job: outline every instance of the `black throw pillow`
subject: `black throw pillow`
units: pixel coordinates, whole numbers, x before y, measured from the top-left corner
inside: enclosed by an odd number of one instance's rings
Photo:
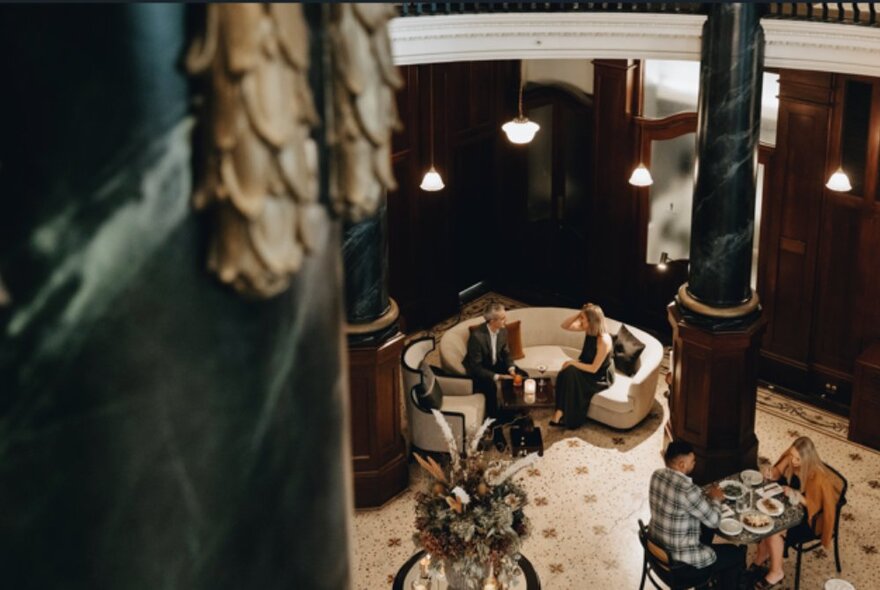
[[[430,412],[433,409],[440,409],[442,405],[443,396],[441,388],[431,367],[426,360],[423,360],[419,367],[422,377],[420,383],[415,386],[416,400],[418,405],[422,410]]]
[[[640,356],[646,345],[642,342],[627,329],[625,325],[621,325],[618,334],[613,337],[613,357],[615,368],[619,370],[624,374],[631,377],[637,373],[640,367]]]

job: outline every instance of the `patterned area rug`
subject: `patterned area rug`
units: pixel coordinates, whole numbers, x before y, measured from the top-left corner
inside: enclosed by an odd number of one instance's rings
[[[651,472],[662,465],[660,454],[665,442],[663,426],[668,418],[664,381],[660,378],[654,407],[646,420],[630,431],[616,431],[591,421],[576,431],[548,428],[550,409],[532,414],[545,436],[545,454],[533,468],[517,476],[528,492],[531,504],[525,509],[533,524],[532,536],[525,542],[524,553],[535,567],[545,590],[562,590],[596,588],[638,588],[643,554],[636,535],[637,520],[649,521],[647,489]],[[847,421],[762,388],[759,392],[756,430],[760,443],[760,456],[774,460],[801,434],[813,438],[824,460],[838,468],[849,480],[848,504],[843,510],[840,528],[841,575],[835,571],[833,552],[820,549],[804,556],[801,587],[806,590],[821,589],[827,579],[841,577],[863,590],[880,588],[880,544],[875,540],[880,526],[880,453],[846,441]],[[426,476],[413,463],[410,489],[378,510],[358,512],[355,518],[356,589],[389,588],[398,569],[415,550],[411,540],[414,529],[414,505],[412,491],[426,485]],[[491,293],[465,308],[464,318],[480,314],[488,297],[494,297],[513,308],[522,304]],[[794,555],[786,561],[783,588],[793,588]],[[437,336],[459,320],[454,317],[431,330]]]

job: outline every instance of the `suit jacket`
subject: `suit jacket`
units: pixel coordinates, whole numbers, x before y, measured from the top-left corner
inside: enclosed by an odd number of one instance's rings
[[[496,373],[507,373],[509,367],[514,366],[509,350],[507,329],[503,328],[498,332],[497,339],[496,364],[492,363],[491,341],[487,324],[485,323],[470,332],[467,344],[467,353],[462,363],[471,377],[493,380]]]

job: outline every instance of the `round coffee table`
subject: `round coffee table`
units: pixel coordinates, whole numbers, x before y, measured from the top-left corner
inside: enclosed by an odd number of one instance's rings
[[[392,590],[410,590],[412,586],[412,582],[418,578],[419,572],[418,562],[425,554],[425,550],[421,550],[409,558],[407,561],[398,571],[393,582]],[[525,586],[516,586],[521,590],[541,590],[541,586],[540,581],[531,563],[526,557],[521,555],[519,559],[519,564],[522,574],[520,581],[525,580]],[[437,590],[445,590],[445,585],[441,584]],[[436,583],[431,589],[437,588]]]

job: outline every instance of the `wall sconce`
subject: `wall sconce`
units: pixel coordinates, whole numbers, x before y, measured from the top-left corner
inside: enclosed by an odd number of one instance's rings
[[[847,174],[842,170],[842,166],[838,168],[831,176],[825,186],[832,191],[841,192],[847,192],[853,189]]]
[[[669,257],[667,252],[662,252],[659,261],[657,265],[657,269],[661,271],[665,271],[668,267]]]
[[[530,143],[539,129],[539,125],[531,121],[523,115],[522,97],[524,82],[524,60],[520,60],[520,76],[518,92],[518,116],[503,125],[502,129],[511,143],[523,145]]]
[[[434,167],[434,120],[433,97],[433,65],[429,65],[429,130],[430,152],[430,168],[425,174],[419,188],[425,191],[431,192],[438,191],[444,188],[445,186],[441,177]]]
[[[633,186],[642,187],[653,185],[653,180],[649,170],[645,166],[643,163],[639,163],[639,165],[634,169],[628,182]]]

